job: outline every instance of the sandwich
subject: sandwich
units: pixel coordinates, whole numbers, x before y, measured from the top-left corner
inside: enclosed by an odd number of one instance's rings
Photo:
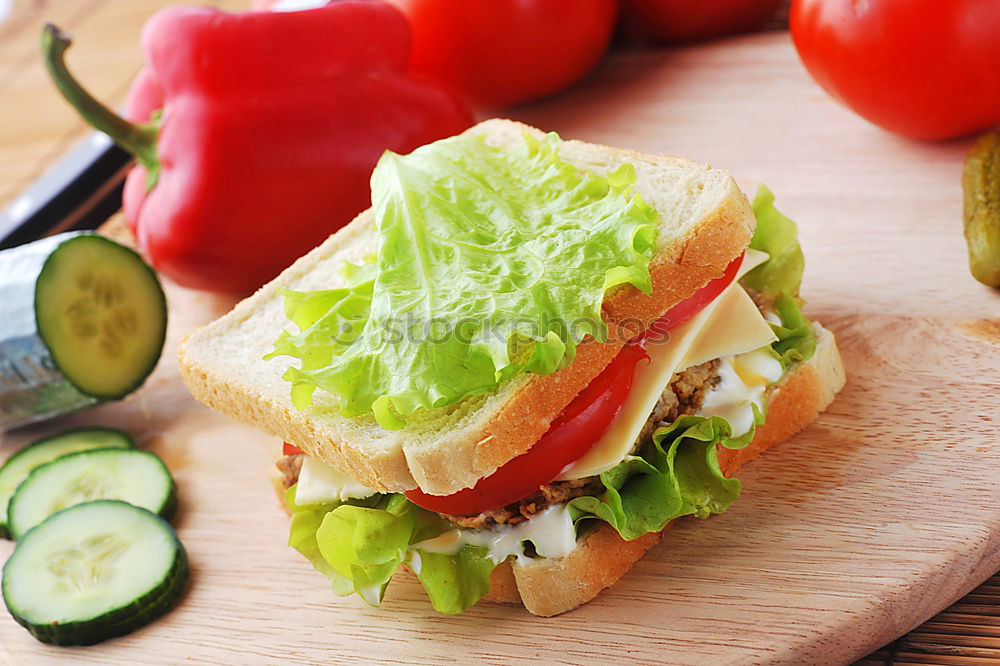
[[[379,604],[392,577],[405,569],[416,575],[438,612],[459,613],[482,599],[523,604],[532,613],[549,617],[578,607],[621,578],[678,517],[705,518],[725,510],[740,494],[737,468],[811,423],[830,404],[845,380],[833,333],[803,316],[798,293],[804,266],[795,224],[776,210],[771,193],[761,188],[752,205],[728,173],[683,159],[643,154],[560,138],[518,123],[494,119],[403,156],[385,153],[372,176],[372,207],[227,314],[190,335],[179,348],[182,375],[191,393],[205,404],[273,434],[285,443],[273,476],[291,520],[289,543],[326,576],[333,591]]]

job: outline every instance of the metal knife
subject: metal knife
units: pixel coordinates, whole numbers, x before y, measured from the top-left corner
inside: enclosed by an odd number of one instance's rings
[[[127,173],[132,164],[131,156],[119,148],[104,133],[94,132],[44,173],[42,177],[14,199],[0,214],[0,250],[12,247],[46,236],[70,230],[95,228],[120,209],[122,188]]]

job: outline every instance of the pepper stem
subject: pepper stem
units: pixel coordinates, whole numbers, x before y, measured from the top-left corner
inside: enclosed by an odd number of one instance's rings
[[[41,40],[44,60],[50,76],[63,96],[89,124],[108,135],[111,139],[135,158],[148,172],[147,186],[151,189],[156,181],[159,169],[156,143],[159,129],[156,123],[138,124],[129,122],[100,102],[79,84],[67,68],[64,55],[71,42],[71,38],[52,23],[47,23],[43,29]]]

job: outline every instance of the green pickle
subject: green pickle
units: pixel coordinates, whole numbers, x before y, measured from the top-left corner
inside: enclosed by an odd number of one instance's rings
[[[968,246],[970,270],[974,278],[990,287],[1000,287],[1000,132],[983,135],[974,143],[967,158],[963,174],[964,210],[964,232]]]

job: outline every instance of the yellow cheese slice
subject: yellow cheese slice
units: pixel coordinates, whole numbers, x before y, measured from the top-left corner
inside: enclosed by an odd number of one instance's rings
[[[772,343],[777,339],[770,326],[745,290],[736,285],[720,295],[720,299],[724,299],[712,313],[701,332],[694,340],[686,352],[683,361],[679,364],[678,369],[683,369],[725,356],[744,353]]]
[[[632,389],[615,422],[591,450],[562,473],[560,480],[578,479],[595,475],[614,467],[629,453],[662,393],[675,372],[712,359],[743,353],[768,345],[777,339],[751,299],[737,280],[769,257],[766,253],[748,249],[736,280],[702,311],[680,326],[671,330],[667,340],[645,346],[651,361],[639,365],[634,377]]]

